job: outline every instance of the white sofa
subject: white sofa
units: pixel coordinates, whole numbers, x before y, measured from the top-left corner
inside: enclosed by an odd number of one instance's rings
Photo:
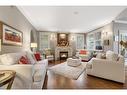
[[[31,53],[30,53],[28,52],[22,52],[18,53],[11,53],[0,55],[0,70],[12,70],[16,71],[16,76],[13,83],[12,88],[13,89],[41,89],[43,85],[47,69],[48,64],[48,60],[46,59],[36,62],[34,58],[30,60],[31,62],[31,60],[34,62],[31,64],[18,64],[18,61],[22,55],[28,55],[28,53],[29,53],[29,57],[31,54],[31,59],[32,57]]]
[[[88,62],[91,58],[91,53],[90,52],[86,50],[88,52],[85,54],[80,54],[80,50],[79,49],[76,53],[76,57],[82,58],[80,59],[83,61]]]
[[[116,54],[114,57],[116,59],[112,59],[114,58],[110,56],[108,56],[108,54],[111,55],[109,54],[114,52],[109,51],[105,54],[107,55],[106,58],[107,59],[94,58],[93,57],[89,63],[88,61],[88,64],[86,66],[86,73],[89,75],[91,75],[99,77],[106,79],[112,80],[115,81],[122,83],[125,83],[125,70],[124,57],[120,55],[118,55],[118,59]]]

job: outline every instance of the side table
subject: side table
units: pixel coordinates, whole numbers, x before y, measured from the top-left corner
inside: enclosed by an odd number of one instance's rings
[[[11,70],[0,70],[0,87],[4,86],[4,85],[8,84],[7,88],[5,89],[11,89],[11,87],[13,83],[16,73],[15,71]]]

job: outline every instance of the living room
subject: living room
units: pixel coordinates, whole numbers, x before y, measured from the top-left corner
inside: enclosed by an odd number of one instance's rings
[[[127,32],[126,34],[127,26],[127,21],[126,23],[127,15],[127,10],[125,6],[71,6],[33,6],[0,6],[0,35],[1,39],[0,48],[1,46],[0,53],[0,85],[1,89],[123,89],[127,88],[126,69],[126,64],[127,50],[126,52],[127,44]],[[96,14],[94,13],[96,10]],[[5,84],[9,83],[9,85]]]

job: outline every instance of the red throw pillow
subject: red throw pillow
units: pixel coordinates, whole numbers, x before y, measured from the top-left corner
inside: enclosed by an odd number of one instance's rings
[[[41,60],[41,56],[39,52],[36,52],[34,55],[36,60],[39,61]]]
[[[85,50],[80,50],[79,54],[87,54],[87,51]]]
[[[19,61],[19,64],[28,64],[29,62],[28,58],[26,56],[22,56]]]

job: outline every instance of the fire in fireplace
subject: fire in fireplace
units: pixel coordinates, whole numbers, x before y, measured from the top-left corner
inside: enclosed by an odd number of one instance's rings
[[[60,60],[66,60],[68,57],[68,51],[63,51],[59,53],[60,55]]]

